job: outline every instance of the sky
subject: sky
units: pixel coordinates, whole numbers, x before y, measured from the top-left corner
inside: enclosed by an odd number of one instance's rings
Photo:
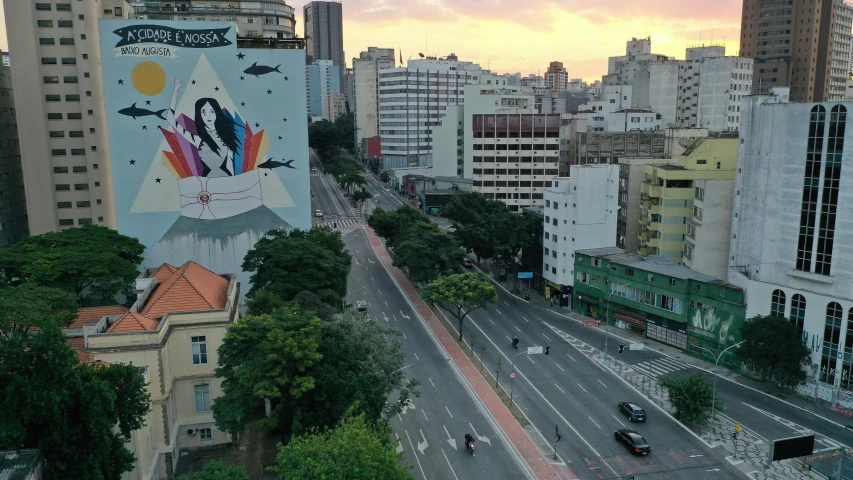
[[[544,73],[550,61],[562,61],[571,78],[582,78],[588,81],[599,79],[607,70],[607,57],[624,54],[625,42],[632,37],[652,37],[652,52],[683,58],[686,45],[724,41],[729,55],[737,54],[742,0],[720,0],[712,2],[705,0],[647,0],[643,2],[632,0],[480,0],[342,0],[344,15],[344,47],[348,64],[369,46],[394,48],[398,59],[401,51],[404,59],[417,58],[419,53],[444,57],[453,52],[462,60],[470,60],[499,73]],[[308,0],[291,0],[287,3],[297,10],[297,34],[303,35],[302,7]],[[0,25],[0,49],[7,50],[5,22]]]

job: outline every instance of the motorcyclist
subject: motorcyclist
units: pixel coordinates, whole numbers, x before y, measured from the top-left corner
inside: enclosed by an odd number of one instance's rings
[[[519,343],[519,339],[516,337],[514,337],[512,341],[512,345],[516,348],[518,347]]]
[[[474,439],[471,434],[466,433],[465,436],[465,447],[469,449],[471,448],[471,447],[474,443]]]

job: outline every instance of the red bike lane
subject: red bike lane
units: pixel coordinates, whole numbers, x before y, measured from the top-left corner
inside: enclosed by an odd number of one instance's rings
[[[506,406],[488,384],[486,380],[420,296],[416,288],[399,268],[393,266],[392,261],[383,243],[371,228],[365,226],[369,241],[374,251],[391,273],[394,279],[425,321],[463,375],[470,386],[475,392],[492,417],[534,474],[539,480],[572,479],[578,478],[567,466],[551,464],[542,454]]]

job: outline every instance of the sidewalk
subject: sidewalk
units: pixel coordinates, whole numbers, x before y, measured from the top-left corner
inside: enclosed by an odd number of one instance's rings
[[[653,350],[666,355],[680,362],[718,375],[720,379],[724,378],[772,396],[802,409],[813,413],[853,429],[853,418],[843,413],[843,409],[835,410],[827,402],[810,397],[805,397],[789,390],[783,390],[768,382],[761,382],[743,374],[736,373],[726,368],[692,356],[680,350],[627,330],[610,325],[601,325],[598,329],[602,331],[609,331],[611,336],[620,336],[630,343],[639,343],[645,341],[651,343]],[[530,301],[528,302],[531,306],[556,313],[576,322],[581,322],[592,319],[574,312],[567,307],[551,307],[549,300],[540,292],[534,290],[530,292]],[[499,282],[489,275],[491,280],[502,287],[506,292],[523,300],[523,294],[510,292],[511,281],[505,282]]]
[[[526,464],[527,468],[540,480],[577,479],[578,477],[563,465],[553,465],[546,459],[513,416],[506,406],[488,384],[486,380],[436,317],[430,308],[421,298],[417,290],[400,269],[392,265],[392,261],[382,242],[370,227],[366,227],[365,231],[376,254],[391,273],[395,281],[414,306],[421,317],[442,345],[477,396]]]

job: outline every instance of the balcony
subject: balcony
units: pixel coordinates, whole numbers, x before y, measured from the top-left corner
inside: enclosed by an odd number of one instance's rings
[[[693,188],[673,188],[672,187],[663,189],[660,196],[666,199],[670,200],[693,200],[695,192]]]
[[[658,236],[657,238],[649,238],[648,241],[648,247],[653,248],[660,248],[661,246],[661,240]]]
[[[647,225],[647,230],[659,232],[662,231],[662,224],[659,222],[649,222]]]

